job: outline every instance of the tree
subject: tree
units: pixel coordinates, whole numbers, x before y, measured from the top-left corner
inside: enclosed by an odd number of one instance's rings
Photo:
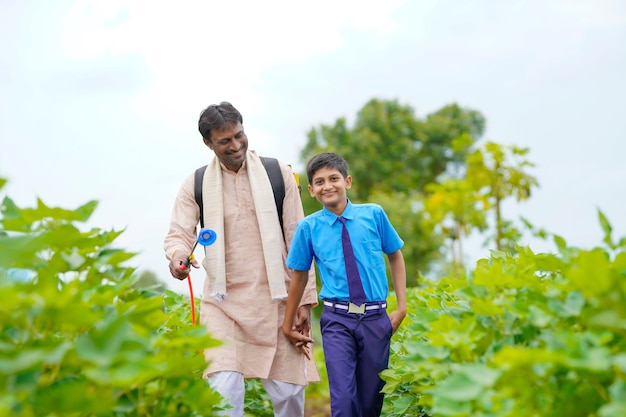
[[[163,282],[159,280],[157,276],[153,271],[145,270],[140,273],[138,278],[134,285],[135,288],[146,289],[150,289],[154,291],[159,293],[163,293],[166,291],[167,287]]]
[[[451,270],[452,275],[456,276],[464,271],[463,252],[463,240],[475,229],[484,230],[488,227],[484,209],[486,203],[471,186],[469,182],[465,179],[448,178],[441,183],[432,183],[427,186],[429,193],[425,201],[424,210],[434,229],[440,230],[443,235],[450,240]]]
[[[309,131],[307,144],[301,152],[302,161],[306,161],[318,152],[335,152],[345,157],[349,163],[352,176],[357,180],[351,193],[355,200],[366,201],[373,192],[406,192],[410,194],[423,191],[426,185],[437,180],[442,173],[453,171],[463,164],[474,143],[484,132],[485,118],[475,110],[461,108],[456,104],[448,105],[421,120],[416,118],[414,109],[410,106],[400,104],[396,101],[381,101],[373,98],[358,112],[354,127],[349,129],[345,118],[338,118],[334,125],[322,125]]]
[[[529,168],[535,166],[525,158],[530,149],[503,145],[488,141],[483,147],[472,152],[468,157],[466,178],[482,199],[488,203],[487,208],[493,211],[494,224],[495,230],[494,235],[490,238],[495,244],[497,250],[514,251],[515,242],[521,235],[510,220],[504,218],[502,212],[502,203],[505,198],[514,197],[518,202],[530,198],[532,188],[538,186],[537,179],[525,171]]]
[[[432,228],[420,211],[424,205],[423,199],[428,193],[427,185],[445,176],[452,176],[461,171],[466,157],[477,139],[483,134],[486,119],[477,111],[463,108],[456,104],[447,105],[423,119],[416,118],[414,109],[395,100],[383,100],[371,99],[358,113],[353,127],[349,127],[346,118],[338,118],[332,126],[323,124],[310,130],[307,143],[301,152],[301,158],[305,163],[314,155],[321,152],[334,152],[343,156],[348,162],[354,180],[350,195],[352,202],[384,202],[390,218],[397,219],[404,232],[405,247],[407,270],[414,271],[415,275],[408,277],[409,282],[415,282],[418,271],[428,272],[432,263],[441,258],[442,235]],[[319,203],[304,196],[305,213],[310,213],[319,209]],[[306,184],[306,174],[303,179]]]

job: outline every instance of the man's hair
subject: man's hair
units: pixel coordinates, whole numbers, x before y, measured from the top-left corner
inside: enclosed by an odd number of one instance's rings
[[[316,172],[323,168],[337,169],[345,179],[348,175],[348,165],[344,158],[334,153],[320,153],[310,159],[307,165],[307,175],[309,184],[312,185],[312,179]]]
[[[229,126],[236,125],[238,122],[243,124],[243,119],[241,114],[233,105],[228,102],[223,101],[219,105],[213,104],[209,106],[201,112],[198,124],[199,131],[205,140],[211,140],[211,132],[215,130],[219,130]]]

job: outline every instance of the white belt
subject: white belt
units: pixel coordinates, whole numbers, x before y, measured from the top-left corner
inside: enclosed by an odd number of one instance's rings
[[[350,308],[349,307],[348,303],[339,302],[323,301],[324,306],[332,307],[344,310],[348,310]],[[386,308],[387,305],[385,301],[384,303],[380,304],[376,303],[377,304],[372,304],[368,305],[366,302],[365,311],[372,310],[377,310],[381,308]]]

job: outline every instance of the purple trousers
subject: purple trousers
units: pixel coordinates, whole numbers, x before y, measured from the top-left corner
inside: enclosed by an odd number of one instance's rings
[[[334,307],[325,306],[320,321],[323,347],[329,383],[332,417],[365,417],[380,416],[384,395],[380,392],[385,383],[379,376],[380,372],[388,367],[390,341],[392,334],[392,326],[385,309],[369,310],[362,314],[349,313],[345,310]]]

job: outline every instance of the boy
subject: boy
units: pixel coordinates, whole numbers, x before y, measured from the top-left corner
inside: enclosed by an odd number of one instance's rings
[[[384,396],[380,392],[385,382],[378,375],[388,366],[390,339],[406,315],[406,273],[401,249],[404,243],[390,223],[384,210],[377,204],[351,204],[346,194],[352,183],[347,164],[343,158],[333,153],[321,153],[312,158],[307,165],[308,190],[324,207],[300,221],[293,238],[286,262],[288,267],[294,270],[282,328],[284,335],[300,350],[308,356],[308,344],[314,341],[302,334],[294,324],[297,309],[308,280],[308,272],[314,259],[320,273],[322,288],[319,294],[324,306],[320,322],[331,397],[332,416],[380,416]],[[388,292],[386,269],[383,253],[388,256],[393,284],[397,299],[397,310],[386,315],[386,299]],[[357,275],[354,287],[348,280]]]

